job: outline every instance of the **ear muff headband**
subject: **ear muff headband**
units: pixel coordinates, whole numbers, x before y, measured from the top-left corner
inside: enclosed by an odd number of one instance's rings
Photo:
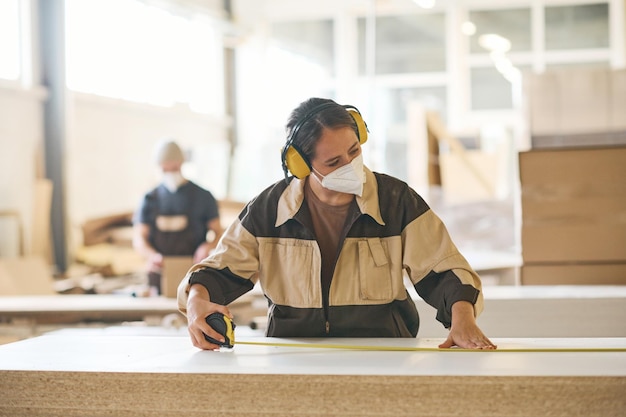
[[[336,103],[324,103],[315,107],[302,118],[293,128],[282,151],[281,157],[283,170],[287,180],[289,171],[297,178],[301,179],[311,174],[312,167],[308,159],[298,146],[293,143],[299,131],[306,122],[326,108],[337,106]],[[350,105],[343,106],[355,122],[357,127],[357,135],[360,144],[366,143],[368,136],[367,126],[357,108]]]

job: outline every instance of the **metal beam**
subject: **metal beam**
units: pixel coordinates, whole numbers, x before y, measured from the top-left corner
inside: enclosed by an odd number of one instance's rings
[[[67,113],[66,98],[64,15],[65,4],[64,0],[38,0],[39,18],[39,47],[41,70],[41,78],[40,83],[48,90],[48,97],[44,105],[44,138],[45,160],[45,175],[53,182],[53,188],[51,208],[51,226],[54,261],[58,272],[64,272],[67,268],[68,262],[67,247],[65,187],[64,183],[66,136],[67,131],[66,118]]]

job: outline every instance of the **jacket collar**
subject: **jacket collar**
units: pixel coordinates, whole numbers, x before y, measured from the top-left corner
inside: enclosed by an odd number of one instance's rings
[[[299,210],[304,200],[304,186],[306,179],[298,179],[294,177],[290,182],[280,197],[277,209],[276,227],[280,226],[288,220],[293,218]],[[375,174],[366,167],[364,168],[366,179],[363,188],[363,193],[361,197],[356,196],[356,202],[362,214],[366,214],[373,218],[379,225],[386,225],[381,215],[378,194],[378,185]]]

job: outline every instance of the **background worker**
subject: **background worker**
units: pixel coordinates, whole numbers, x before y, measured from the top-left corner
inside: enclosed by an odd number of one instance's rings
[[[185,159],[182,150],[174,141],[167,139],[159,142],[155,148],[155,161],[160,170],[161,182],[158,186],[145,194],[134,216],[133,247],[146,258],[147,264],[149,285],[157,288],[157,293],[161,293],[161,275],[164,256],[193,256],[193,262],[200,262],[214,249],[223,233],[217,203],[211,192],[184,178],[180,170]],[[213,232],[212,237],[209,236],[209,230]]]
[[[464,348],[491,349],[496,348],[477,326],[475,318],[481,311],[483,302],[480,279],[454,245],[443,224],[420,196],[405,183],[388,175],[372,172],[363,165],[361,146],[367,139],[367,129],[357,109],[327,99],[311,98],[293,110],[287,125],[288,138],[281,154],[285,178],[264,190],[244,208],[238,219],[228,228],[215,252],[200,263],[193,266],[183,279],[178,289],[179,309],[187,315],[189,333],[195,347],[214,350],[218,346],[205,340],[205,335],[221,341],[223,337],[206,323],[205,318],[211,313],[220,312],[232,318],[227,305],[259,283],[269,303],[267,336],[284,337],[416,337],[419,326],[418,312],[404,285],[404,273],[408,275],[418,294],[437,310],[437,319],[450,330],[448,338],[440,347],[460,346]]]

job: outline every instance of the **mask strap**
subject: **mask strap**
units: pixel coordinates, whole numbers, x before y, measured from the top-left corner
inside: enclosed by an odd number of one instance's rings
[[[312,166],[311,168],[312,176],[321,184],[319,185],[323,185],[323,179],[326,177],[320,173],[315,169]],[[318,175],[323,178],[318,178]]]

